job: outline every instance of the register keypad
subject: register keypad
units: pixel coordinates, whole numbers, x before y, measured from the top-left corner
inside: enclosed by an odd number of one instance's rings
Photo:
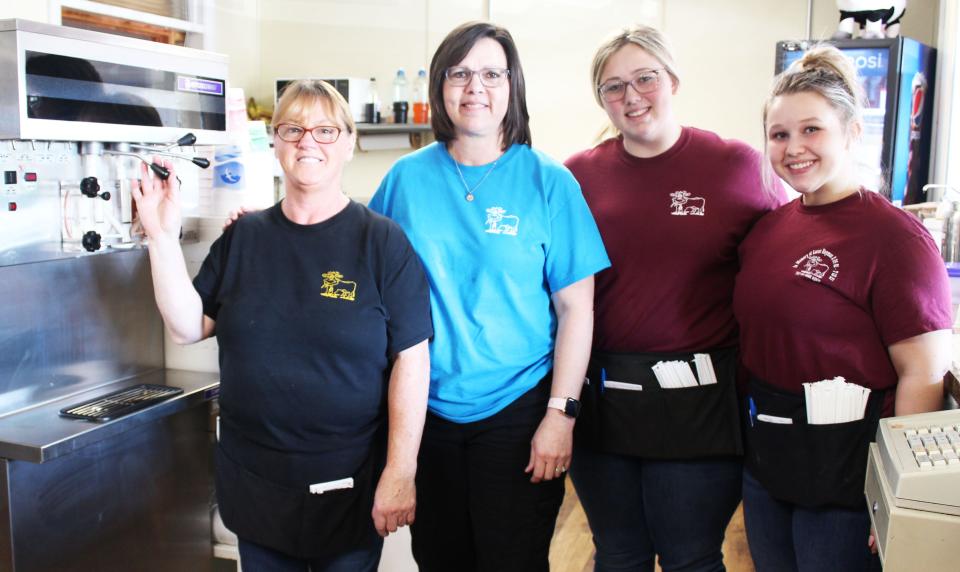
[[[904,430],[904,434],[918,467],[922,470],[927,470],[950,466],[960,466],[960,425],[944,425],[938,426],[918,427]]]

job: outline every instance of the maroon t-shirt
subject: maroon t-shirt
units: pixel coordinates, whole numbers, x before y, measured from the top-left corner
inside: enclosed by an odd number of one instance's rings
[[[737,329],[731,306],[734,280],[738,268],[737,247],[755,221],[768,211],[785,201],[782,189],[773,194],[763,190],[760,171],[761,155],[742,142],[723,139],[711,132],[685,127],[678,141],[667,151],[653,158],[637,158],[625,152],[621,138],[608,139],[591,149],[576,154],[565,163],[579,182],[601,232],[612,266],[596,275],[594,348],[618,352],[682,352],[732,346],[737,343]]]
[[[861,191],[835,203],[809,208],[797,199],[761,219],[740,247],[742,269],[735,284],[734,309],[741,328],[741,358],[750,373],[771,384],[795,393],[802,392],[802,383],[842,376],[848,381],[878,390],[894,387],[898,378],[888,353],[888,346],[914,336],[951,327],[951,301],[947,273],[934,241],[916,218],[891,205],[884,197],[870,191]],[[892,414],[893,391],[885,402],[884,415]]]

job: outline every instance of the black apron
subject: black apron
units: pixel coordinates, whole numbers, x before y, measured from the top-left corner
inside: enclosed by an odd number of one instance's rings
[[[864,486],[869,444],[875,436],[887,391],[871,391],[863,420],[824,425],[807,423],[805,400],[802,394],[790,393],[754,378],[749,382],[749,392],[743,403],[746,449],[745,466],[773,498],[808,508],[834,507],[855,509],[865,507]],[[757,420],[756,416],[761,414],[793,419],[792,425]]]
[[[588,368],[588,382],[581,393],[582,411],[575,428],[577,444],[599,451],[651,459],[672,460],[738,455],[743,453],[735,383],[738,364],[736,348],[725,348],[708,352],[713,364],[718,383],[686,388],[666,389],[660,387],[652,368],[657,362],[676,360],[693,361],[693,353],[613,353],[594,351]],[[601,378],[642,386],[642,390],[616,389],[601,384]]]
[[[310,559],[334,555],[367,545],[375,535],[371,513],[376,482],[383,467],[382,459],[376,447],[353,476],[354,488],[329,491],[319,494],[310,493],[307,486],[296,488],[279,485],[248,470],[228,455],[221,444],[217,442],[215,454],[215,478],[217,499],[223,523],[240,538],[278,551],[295,558]]]

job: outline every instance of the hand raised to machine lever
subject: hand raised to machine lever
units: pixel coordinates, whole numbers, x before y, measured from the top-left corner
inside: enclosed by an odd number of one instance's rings
[[[180,184],[171,161],[154,157],[150,169],[156,171],[155,166],[175,176],[164,178],[151,176],[146,163],[141,163],[141,179],[131,181],[131,193],[135,201],[139,220],[147,238],[157,238],[165,235],[175,240],[179,237],[181,223]]]

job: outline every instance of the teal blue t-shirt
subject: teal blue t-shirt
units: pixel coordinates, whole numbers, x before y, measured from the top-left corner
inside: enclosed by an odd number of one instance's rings
[[[467,191],[444,144],[434,143],[397,161],[385,177],[369,206],[401,225],[422,261],[429,279],[435,335],[431,343],[431,378],[429,407],[432,412],[451,421],[465,423],[491,417],[538,383],[552,367],[557,321],[550,295],[610,265],[595,223],[576,180],[564,166],[526,145],[513,145],[494,164],[458,167],[476,199],[466,201]]]

